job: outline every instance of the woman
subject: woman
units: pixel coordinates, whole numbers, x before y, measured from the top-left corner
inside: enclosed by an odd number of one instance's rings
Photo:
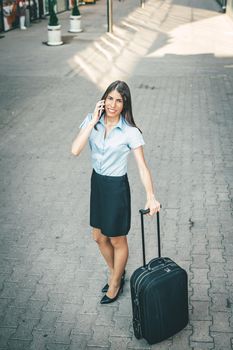
[[[26,17],[26,9],[28,5],[29,4],[25,1],[27,0],[17,0],[17,11],[19,18],[19,22],[20,28],[21,30],[25,30],[27,29],[25,25]]]
[[[160,206],[159,202],[155,199],[152,181],[149,170],[145,162],[143,151],[144,142],[140,131],[137,127],[134,121],[132,111],[130,90],[127,84],[122,81],[114,81],[107,89],[99,102],[97,103],[93,114],[88,114],[80,126],[81,130],[72,145],[72,154],[78,156],[82,151],[88,140],[91,149],[93,170],[91,182],[90,224],[93,228],[93,238],[98,243],[100,251],[104,258],[110,271],[108,283],[103,287],[102,291],[106,293],[101,300],[101,304],[107,304],[116,301],[123,289],[126,263],[128,258],[128,248],[127,237],[130,227],[130,218],[131,214],[130,199],[130,192],[127,175],[127,157],[130,151],[133,151],[139,170],[141,180],[145,188],[147,197],[146,208],[150,208],[150,216],[159,211]]]

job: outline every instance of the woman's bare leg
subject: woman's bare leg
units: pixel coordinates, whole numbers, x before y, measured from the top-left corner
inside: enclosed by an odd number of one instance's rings
[[[121,278],[125,269],[128,257],[128,248],[127,237],[125,236],[117,236],[119,237],[114,237],[110,238],[111,244],[113,248],[113,271],[112,276],[107,294],[108,298],[114,298],[116,295],[119,289],[121,281]]]
[[[109,282],[111,279],[111,277],[113,273],[114,267],[114,249],[109,238],[106,236],[102,234],[101,230],[97,228],[93,228],[93,238],[97,243],[99,247],[101,253],[107,264],[109,268],[110,273],[110,277]]]

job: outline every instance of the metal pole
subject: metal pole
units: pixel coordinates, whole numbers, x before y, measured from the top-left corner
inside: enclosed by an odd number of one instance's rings
[[[113,31],[113,9],[112,0],[107,0],[107,16],[108,28],[108,32],[112,33]]]

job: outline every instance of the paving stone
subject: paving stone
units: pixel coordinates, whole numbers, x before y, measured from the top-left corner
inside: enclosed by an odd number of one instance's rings
[[[0,320],[2,320],[5,314],[5,312],[7,308],[10,304],[10,303],[14,301],[14,299],[8,299],[2,298],[4,299],[0,299]]]
[[[33,301],[29,300],[25,309],[25,313],[23,313],[22,317],[25,319],[40,319],[41,317],[41,311],[44,304],[42,301]]]
[[[233,255],[233,244],[229,243],[227,240],[223,239],[223,243],[225,251],[224,255],[231,256]]]
[[[115,314],[118,316],[128,316],[132,314],[132,305],[131,298],[125,298],[121,300],[121,303],[119,303],[119,307]]]
[[[209,292],[211,295],[215,293],[226,293],[226,286],[227,278],[221,278],[221,277],[219,278],[211,279],[211,286]]]
[[[70,335],[72,330],[74,326],[74,324],[72,323],[56,322],[53,333],[50,335],[48,343],[53,344],[53,343],[56,344],[69,345],[71,341],[70,339]]]
[[[89,295],[88,299],[84,300],[84,302],[82,306],[80,308],[80,313],[96,314],[98,313],[98,309],[100,306],[99,302],[100,300],[101,299],[97,297],[99,296],[90,297]]]
[[[139,350],[143,349],[144,350],[151,349],[151,346],[145,341],[147,340],[141,339],[137,339],[133,336],[132,340],[130,342],[129,340],[128,347],[130,349],[141,349]]]
[[[35,291],[32,295],[30,299],[32,300],[43,301],[47,302],[48,300],[48,291],[47,286],[42,284],[38,284]]]
[[[190,319],[196,321],[200,320],[201,321],[210,321],[212,320],[212,316],[211,318],[210,314],[209,310],[211,306],[210,301],[192,301],[191,303],[193,307],[193,310],[191,314],[190,312]]]
[[[109,347],[98,346],[94,346],[90,345],[91,346],[86,345],[88,346],[85,348],[90,350],[94,348],[95,349],[105,350],[109,350]]]
[[[200,283],[207,286],[209,285],[209,281],[208,278],[209,270],[207,269],[202,269],[192,268],[193,275],[194,277],[191,282],[194,284]]]
[[[227,285],[228,283],[231,287],[233,284],[233,278],[232,280],[233,276],[233,271],[229,271],[228,269],[227,274]]]
[[[67,294],[66,294],[64,299],[67,304],[71,304],[82,305],[84,301],[85,293],[85,288],[80,287],[77,291],[75,290],[71,287]]]
[[[222,249],[224,248],[223,239],[223,235],[219,235],[219,237],[210,237],[210,238],[208,242],[208,247],[211,249]],[[225,254],[225,253],[223,250],[223,258]]]
[[[2,290],[4,286],[4,282],[7,280],[9,275],[7,274],[0,274],[0,290]]]
[[[82,350],[87,349],[87,343],[90,337],[90,335],[84,334],[73,334],[71,337],[71,341],[70,348],[68,349],[73,350]]]
[[[113,325],[113,316],[115,312],[115,309],[113,308],[109,308],[111,309],[104,308],[99,310],[98,313],[95,324],[98,325],[102,325],[109,326]]]
[[[110,346],[109,337],[109,329],[104,326],[94,326],[93,329],[93,334],[89,341],[88,339],[88,344],[86,344],[90,347],[108,347]]]
[[[208,269],[208,264],[207,260],[208,256],[206,255],[193,255],[192,268],[203,269]]]
[[[211,336],[213,337],[216,350],[217,349],[222,349],[226,350],[227,349],[231,349],[231,342],[232,334],[226,334],[226,332],[223,338],[223,333],[213,332],[211,332]]]
[[[132,338],[126,337],[118,336],[110,336],[109,339],[111,346],[110,344],[110,349],[113,350],[123,349],[127,349],[128,344],[131,339]]]
[[[56,271],[50,270],[50,271],[48,270],[44,272],[42,278],[40,279],[40,283],[43,284],[47,285],[48,284],[55,285],[57,282],[58,276],[57,278],[58,274],[54,272]]]
[[[226,275],[224,268],[224,263],[218,263],[212,262],[210,266],[210,270],[209,275],[210,278],[225,277]]]
[[[30,341],[14,339],[8,341],[8,348],[6,349],[17,350],[28,350],[30,347]]]
[[[25,309],[23,308],[8,307],[6,310],[1,326],[10,327],[18,327],[21,316],[25,313]]]
[[[74,323],[76,319],[76,315],[78,311],[78,306],[74,304],[63,304],[63,310],[59,316],[57,320],[59,322],[63,322]]]
[[[12,307],[25,308],[28,306],[29,300],[33,293],[33,290],[23,289],[19,289],[17,292],[17,294],[14,300],[11,304]]]
[[[224,262],[226,261],[223,256],[223,250],[221,249],[209,249],[209,254],[208,261],[209,263],[216,262]]]
[[[132,323],[132,318],[130,314],[130,317],[122,316],[115,316],[114,319],[114,325],[110,330],[110,335],[113,336],[122,336],[126,337],[129,335],[129,331]]]
[[[68,350],[70,349],[70,345],[59,344],[57,343],[53,344],[49,343],[46,346],[46,350]]]
[[[201,254],[206,255],[206,250],[207,252],[206,245],[207,247],[207,242],[205,242],[202,244],[201,245],[197,243],[193,244],[192,253],[193,254],[197,255],[196,254],[200,255]]]
[[[100,278],[99,277],[99,271],[94,269],[90,270],[84,269],[86,270],[77,270],[75,275],[76,279],[80,284],[81,285],[85,285],[86,283],[87,275],[91,280],[96,279]]]
[[[29,275],[40,276],[40,280],[43,275],[45,270],[47,269],[47,265],[46,262],[40,262],[36,260],[37,261],[32,261],[31,265],[30,266]],[[42,244],[42,242],[38,241],[37,244],[38,245]],[[43,246],[44,246],[44,242],[43,241]],[[30,248],[33,249],[33,248],[34,247]],[[38,234],[39,236],[39,231]]]
[[[192,349],[197,350],[205,350],[214,349],[214,344],[209,342],[191,342],[190,347],[191,345]]]
[[[44,308],[43,306],[43,311],[55,311],[62,312],[63,310],[63,306],[64,294],[60,293],[50,293],[48,302]]]
[[[190,344],[189,339],[192,332],[192,330],[187,330],[185,329],[183,330],[177,334],[172,338],[172,343],[169,348],[169,350],[185,350],[190,348]]]
[[[35,328],[36,331],[45,331],[49,329],[51,330],[54,327],[57,320],[61,314],[61,312],[55,311],[41,311],[41,316],[39,321]]]
[[[230,313],[228,312],[213,312],[212,314],[213,320],[213,324],[210,328],[211,331],[215,332],[219,332],[232,333],[232,327],[230,327]]]
[[[183,261],[191,261],[191,257],[190,250],[179,248],[177,248],[177,258]]]
[[[34,329],[32,333],[32,338],[33,338],[29,349],[32,350],[42,350],[46,349],[46,347],[48,340],[48,333],[45,329],[44,333],[43,331],[38,331]]]
[[[85,290],[85,295],[91,296],[96,295],[100,292],[105,284],[105,280],[107,284],[107,277],[103,277],[102,279],[91,278],[89,279],[89,283],[87,287],[83,289]]]
[[[6,298],[11,299],[16,297],[17,293],[18,285],[17,283],[6,282],[5,281],[4,286],[0,294],[0,298]]]
[[[20,281],[18,285],[19,287],[19,288],[31,290],[35,291],[38,283],[41,278],[41,275],[26,275],[28,276],[24,276]]]
[[[25,275],[27,272],[27,268],[24,266],[14,266],[13,269],[12,273],[7,280],[7,282],[11,282],[15,283],[20,282],[24,277],[25,279]]]
[[[223,311],[228,312],[231,304],[229,295],[227,294],[222,294],[224,293],[218,294],[216,293],[211,296],[212,302],[210,308],[212,312],[215,311],[219,312]]]
[[[207,342],[212,343],[212,347],[213,345],[213,340],[210,335],[210,327],[212,323],[213,322],[207,321],[192,321],[193,329],[193,333],[190,338],[191,341],[194,342]]]
[[[93,330],[92,329],[93,325],[94,325],[97,318],[97,314],[78,314],[77,317],[77,319],[74,327],[72,331],[72,335],[81,334],[92,334]]]
[[[3,347],[7,348],[7,343],[11,336],[16,332],[16,328],[5,327],[3,328],[0,327],[0,345],[3,349]]]
[[[227,257],[227,261],[226,270],[228,271],[232,271],[233,269],[232,265],[233,263],[233,256],[229,256]]]
[[[12,335],[11,340],[17,340],[22,341],[20,340],[27,341],[31,341],[32,339],[32,331],[34,327],[38,322],[38,320],[36,319],[22,319],[22,321],[19,325],[15,333]]]

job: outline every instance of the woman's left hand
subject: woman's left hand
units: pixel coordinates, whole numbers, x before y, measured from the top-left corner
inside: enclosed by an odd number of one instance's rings
[[[155,198],[151,198],[149,201],[148,199],[145,207],[145,209],[150,209],[150,211],[148,215],[153,216],[155,213],[160,211],[160,204]]]

